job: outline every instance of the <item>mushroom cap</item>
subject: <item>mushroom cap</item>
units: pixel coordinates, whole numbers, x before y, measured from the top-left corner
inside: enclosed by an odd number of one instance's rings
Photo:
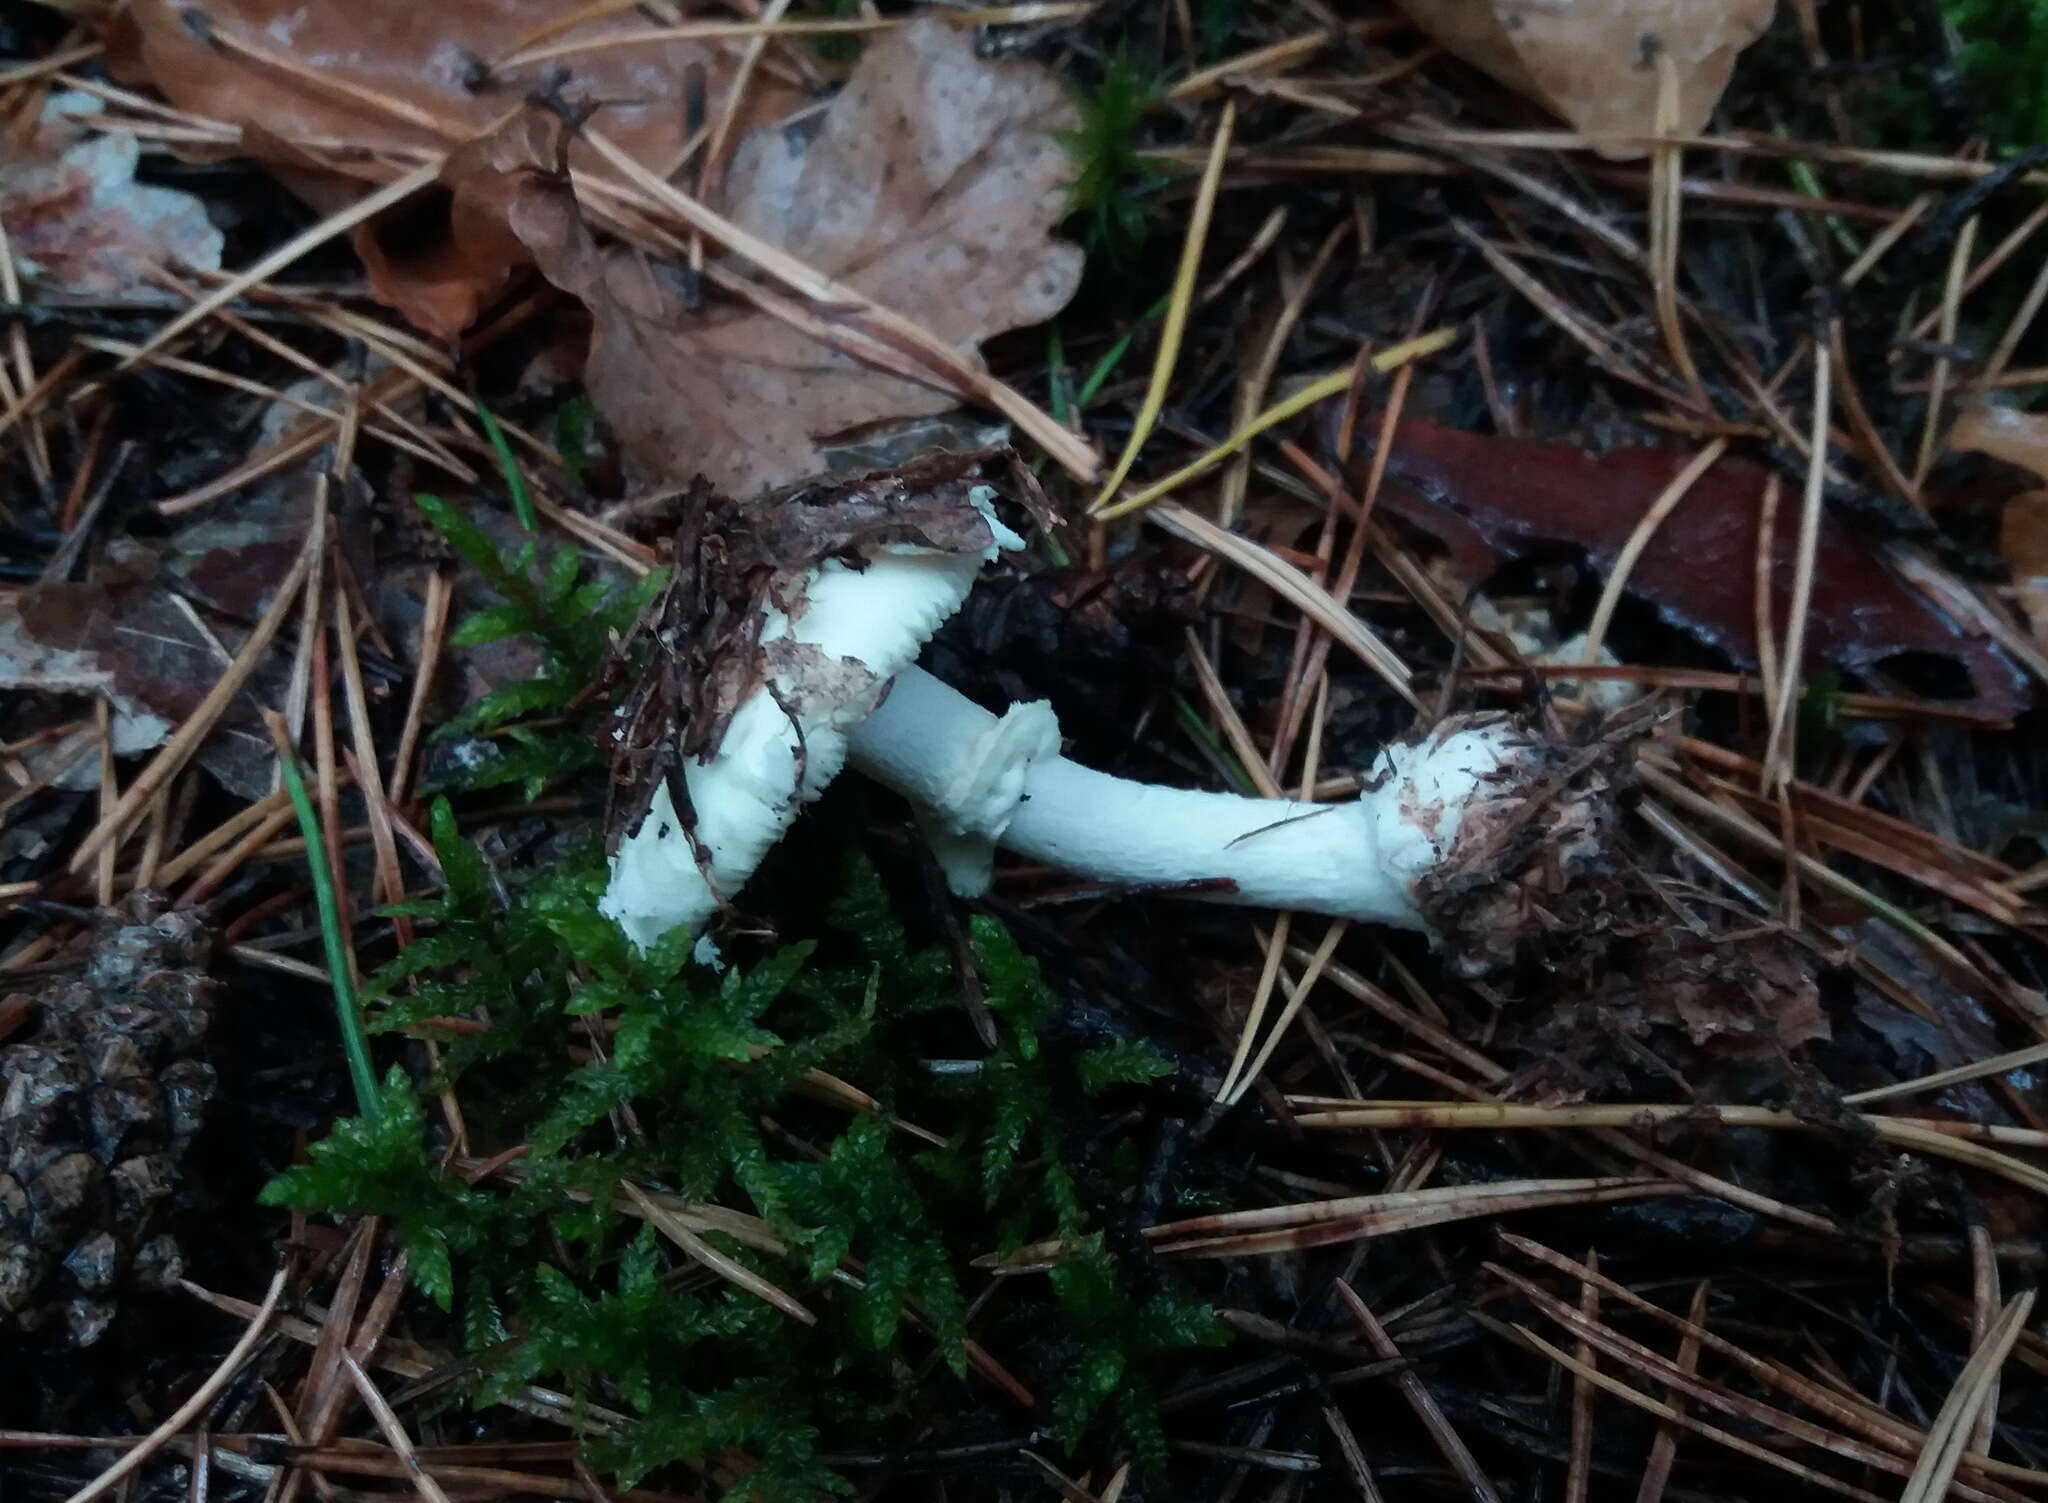
[[[599,906],[642,949],[681,925],[696,931],[735,896],[805,805],[820,795],[844,766],[849,732],[874,710],[894,676],[914,661],[925,643],[964,603],[985,563],[1024,542],[994,516],[994,488],[955,480],[914,497],[921,511],[945,506],[971,508],[970,546],[955,548],[895,539],[901,528],[875,529],[885,540],[859,542],[771,580],[744,672],[752,687],[733,709],[715,748],[679,768],[689,819],[678,810],[669,779],[654,787],[644,817],[621,841],[612,858],[610,885]]]

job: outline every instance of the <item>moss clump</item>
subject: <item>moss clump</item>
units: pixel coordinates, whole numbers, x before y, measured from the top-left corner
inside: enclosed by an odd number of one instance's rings
[[[1962,41],[1961,60],[1970,86],[1971,102],[1976,106],[1999,147],[2022,148],[2048,141],[2048,0],[1943,0],[1942,11]]]
[[[973,1258],[1028,1239],[1069,1238],[1076,1255],[1050,1278],[1010,1280],[987,1340],[1061,1327],[1060,1357],[1040,1371],[1063,1442],[1094,1440],[1143,1459],[1161,1452],[1149,1387],[1163,1360],[1220,1335],[1205,1305],[1115,1261],[1094,1234],[1061,1154],[1079,1112],[1099,1119],[1097,1099],[1172,1068],[1141,1044],[1048,1050],[1040,1032],[1058,1004],[1035,965],[993,920],[974,921],[974,955],[1001,1041],[970,1070],[934,1074],[920,1057],[969,1040],[946,952],[912,943],[871,867],[853,860],[814,935],[715,977],[688,964],[681,942],[641,956],[593,908],[604,878],[598,851],[498,889],[441,804],[433,826],[446,892],[403,908],[429,931],[376,977],[376,1028],[443,1039],[443,1080],[462,1100],[474,1156],[525,1146],[513,1167],[473,1184],[451,1163],[411,1081],[394,1069],[378,1116],[343,1121],[265,1193],[270,1204],[386,1216],[409,1251],[417,1286],[443,1307],[474,1365],[466,1401],[485,1406],[527,1383],[544,1381],[629,1420],[589,1426],[592,1457],[628,1484],[673,1461],[699,1465],[745,1498],[808,1499],[846,1488],[821,1457],[944,1428],[943,1416],[1007,1402],[968,1374],[965,1285]],[[753,1217],[742,1234],[701,1233],[716,1253],[799,1299],[818,1319],[808,1326],[685,1256],[631,1214],[624,1184]],[[881,1109],[865,1113],[807,1098],[822,1068],[873,1091]],[[902,1128],[895,1114],[945,1135],[943,1147]],[[489,1020],[451,1033],[445,1019]]]
[[[666,571],[656,571],[622,588],[589,577],[577,549],[562,546],[544,561],[534,541],[501,550],[485,532],[459,510],[434,496],[420,495],[414,501],[436,529],[501,597],[501,603],[470,615],[448,637],[451,649],[475,647],[512,638],[530,639],[540,658],[540,671],[487,693],[437,729],[436,739],[489,738],[458,774],[430,782],[430,789],[471,791],[518,784],[530,799],[552,778],[596,769],[604,761],[578,710],[591,708],[591,688],[604,677],[614,646],[666,584]]]
[[[1091,87],[1077,87],[1074,92],[1080,119],[1078,127],[1059,136],[1071,159],[1075,173],[1069,191],[1069,206],[1089,251],[1114,263],[1128,262],[1141,250],[1152,229],[1152,205],[1148,190],[1165,172],[1163,165],[1140,149],[1138,131],[1143,118],[1159,97],[1160,79],[1121,50],[1106,57],[1098,81]]]

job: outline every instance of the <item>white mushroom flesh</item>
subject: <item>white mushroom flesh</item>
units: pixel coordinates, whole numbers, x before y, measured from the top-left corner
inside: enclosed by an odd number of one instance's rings
[[[1414,746],[1390,749],[1383,757],[1376,786],[1346,804],[1313,804],[1142,784],[1095,771],[1059,756],[1033,753],[1003,781],[1019,791],[1006,821],[979,815],[997,843],[1032,860],[1102,882],[1134,886],[1215,882],[1214,890],[1189,894],[1221,901],[1300,910],[1424,930],[1415,882],[1437,867],[1452,847],[1466,814],[1499,782],[1504,797],[1512,791],[1498,775],[1526,740],[1508,721],[1497,717],[1446,727]],[[924,672],[907,668],[881,706],[851,734],[852,765],[945,820],[942,792],[952,785],[962,760],[977,762],[1002,722]]]

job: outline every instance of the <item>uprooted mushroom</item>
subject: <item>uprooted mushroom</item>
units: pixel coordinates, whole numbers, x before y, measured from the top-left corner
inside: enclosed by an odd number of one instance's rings
[[[681,925],[696,932],[733,899],[796,816],[849,763],[910,801],[954,892],[967,897],[986,891],[996,847],[1108,884],[1193,884],[1206,899],[1318,913],[1459,938],[1463,965],[1500,958],[1526,915],[1529,884],[1559,882],[1600,863],[1608,824],[1608,756],[1566,747],[1505,714],[1461,715],[1383,753],[1356,800],[1323,805],[1152,785],[1097,772],[1064,758],[1052,708],[1036,701],[990,713],[914,664],[923,644],[965,602],[984,566],[1023,543],[996,515],[997,490],[979,475],[984,456],[948,456],[853,480],[808,486],[741,510],[698,497],[677,540],[677,575],[654,623],[654,658],[617,731],[624,780],[640,792],[619,821],[604,909],[643,948]]]

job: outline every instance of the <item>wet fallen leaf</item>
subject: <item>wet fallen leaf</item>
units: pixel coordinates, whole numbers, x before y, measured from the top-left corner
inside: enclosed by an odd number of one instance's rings
[[[1448,567],[1465,584],[1481,583],[1505,560],[1566,546],[1582,550],[1604,574],[1652,502],[1692,457],[1683,450],[1618,448],[1597,456],[1561,442],[1483,436],[1416,419],[1398,423],[1379,505],[1435,536],[1449,550]],[[1903,654],[1936,654],[1967,670],[1974,692],[1972,707],[1990,716],[2009,717],[2027,704],[2028,688],[2019,668],[1987,640],[1969,635],[1895,574],[1874,550],[1823,511],[1807,637],[1809,672],[1828,664],[1865,672]],[[1657,531],[1629,574],[1628,590],[1744,667],[1757,665],[1755,563],[1767,471],[1745,460],[1723,459],[1705,473]],[[1778,508],[1771,548],[1776,620],[1785,620],[1797,553],[1799,497],[1789,488]],[[1352,464],[1362,468],[1367,457],[1362,447]]]
[[[1693,134],[1703,128],[1729,79],[1737,54],[1764,33],[1773,15],[1774,0],[1572,0],[1397,0],[1414,22],[1447,50],[1557,113],[1580,131],[1591,137],[1641,137],[1655,134],[1661,57],[1676,64],[1679,133]],[[1616,146],[1609,155],[1640,156],[1642,149]]]
[[[135,182],[141,144],[132,134],[94,131],[88,119],[105,108],[99,99],[79,92],[53,94],[45,103],[36,126],[18,146],[0,156],[0,216],[19,269],[69,293],[115,298],[158,292],[147,276],[153,266],[218,270],[224,241],[198,200],[178,190]]]
[[[938,20],[919,20],[868,46],[841,95],[815,121],[754,131],[738,149],[727,179],[727,215],[819,272],[913,319],[971,361],[980,342],[1001,331],[1043,321],[1065,304],[1079,282],[1082,252],[1050,237],[1067,207],[1068,158],[1053,134],[1072,123],[1072,108],[1053,76],[1033,64],[982,60],[967,35]],[[639,478],[654,482],[706,477],[722,494],[746,499],[826,470],[825,441],[883,421],[938,413],[958,405],[949,391],[881,372],[768,313],[732,302],[689,310],[675,270],[632,247],[599,242],[533,142],[507,134],[450,165],[456,199],[506,197],[506,217],[551,282],[583,299],[596,321],[587,386]],[[524,152],[529,168],[507,187],[508,152]]]
[[[61,697],[102,698],[108,703],[114,752],[122,758],[152,751],[202,703],[302,548],[310,492],[301,475],[294,494],[277,487],[258,493],[236,516],[208,519],[153,548],[118,541],[91,580],[41,582],[0,598],[0,691],[40,691]],[[261,706],[281,702],[285,661],[275,652],[233,701],[197,758],[226,788],[247,798],[270,792],[275,756],[260,719]],[[98,762],[89,757],[74,765],[61,785],[91,787],[98,781]]]
[[[123,81],[151,83],[181,108],[242,128],[239,153],[266,159],[278,176],[325,213],[343,206],[400,170],[377,152],[407,163],[423,151],[445,151],[495,126],[566,64],[578,96],[603,102],[602,127],[618,145],[661,174],[676,168],[692,132],[686,98],[694,77],[703,80],[706,119],[719,118],[743,42],[644,41],[492,70],[537,34],[566,45],[649,28],[630,10],[592,15],[564,28],[555,0],[357,0],[348,4],[308,4],[303,0],[210,0],[203,8],[177,0],[136,0],[117,16],[108,39],[109,64]],[[497,223],[449,214],[446,194],[428,191],[382,215],[355,234],[377,296],[438,337],[453,338],[526,259]],[[758,69],[735,126],[781,118],[804,99],[802,91]],[[335,149],[333,162],[319,153],[322,142]]]

